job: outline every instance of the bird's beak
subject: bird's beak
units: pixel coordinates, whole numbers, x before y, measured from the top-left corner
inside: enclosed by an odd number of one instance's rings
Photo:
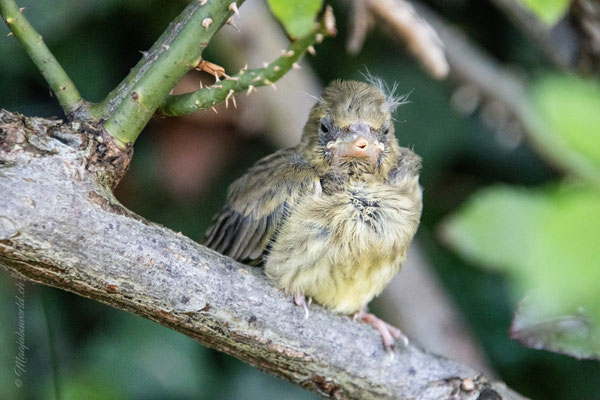
[[[331,150],[334,158],[353,157],[364,158],[376,160],[379,152],[384,150],[385,146],[377,140],[376,136],[371,131],[368,125],[361,121],[352,124],[346,128],[344,133],[339,136],[336,141],[331,141],[327,144],[327,148]]]

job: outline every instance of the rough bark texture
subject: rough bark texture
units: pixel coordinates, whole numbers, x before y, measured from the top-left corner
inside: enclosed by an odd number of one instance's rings
[[[332,398],[462,399],[523,399],[500,383],[491,382],[475,371],[412,346],[397,348],[394,359],[383,351],[379,335],[370,327],[344,316],[334,315],[314,305],[309,320],[303,320],[303,311],[270,284],[260,270],[239,264],[210,250],[175,232],[147,221],[126,209],[113,197],[110,187],[126,166],[130,154],[115,154],[107,139],[93,129],[80,124],[26,117],[0,110],[0,266],[27,279],[73,292],[150,319],[194,338],[208,346],[235,356],[270,373]]]

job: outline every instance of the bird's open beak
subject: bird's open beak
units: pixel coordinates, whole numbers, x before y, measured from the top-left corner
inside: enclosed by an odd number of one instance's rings
[[[384,150],[385,146],[377,140],[376,136],[371,131],[368,125],[361,121],[352,124],[338,137],[336,141],[331,141],[327,144],[327,148],[331,150],[334,158],[353,157],[364,158],[376,160],[379,152]]]

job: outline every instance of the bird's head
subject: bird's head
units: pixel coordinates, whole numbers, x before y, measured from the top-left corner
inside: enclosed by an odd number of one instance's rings
[[[321,97],[311,110],[308,121],[304,129],[301,145],[302,153],[311,164],[320,167],[356,162],[370,166],[380,170],[387,165],[395,163],[398,150],[398,145],[394,135],[394,127],[391,113],[406,98],[395,98],[392,93],[387,93],[381,82],[374,80],[371,84],[354,81],[334,81],[324,91]]]

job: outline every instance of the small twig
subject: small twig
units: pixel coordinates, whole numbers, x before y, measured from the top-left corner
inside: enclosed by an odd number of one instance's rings
[[[487,99],[500,102],[509,112],[524,128],[531,143],[549,163],[578,176],[600,188],[600,174],[596,166],[569,146],[561,136],[552,133],[552,128],[548,127],[531,102],[526,84],[508,69],[501,65],[461,33],[451,27],[432,11],[422,5],[415,2],[420,13],[425,16],[442,36],[453,78],[473,85]]]
[[[84,104],[83,100],[77,89],[67,74],[46,45],[42,37],[33,27],[26,18],[18,7],[14,0],[0,0],[0,13],[14,36],[20,41],[28,55],[42,74],[52,90],[66,114],[72,113]]]
[[[580,45],[578,36],[575,29],[567,19],[563,19],[553,26],[549,26],[541,21],[531,12],[525,9],[519,1],[513,0],[492,0],[496,7],[501,10],[510,17],[511,22],[519,29],[532,39],[542,50],[546,54],[548,58],[558,66],[564,68],[573,68],[577,65],[577,60]]]
[[[283,54],[274,61],[262,68],[252,69],[242,69],[239,73],[219,82],[218,86],[205,87],[193,92],[179,95],[171,95],[166,97],[159,109],[160,114],[171,116],[182,115],[209,108],[229,99],[235,94],[246,91],[248,95],[258,87],[266,85],[276,88],[275,82],[287,73],[309,48],[316,42],[319,35],[332,36],[335,32],[332,10],[328,8],[320,25],[309,34],[291,43],[287,50],[282,50]]]
[[[596,72],[600,71],[600,2],[593,0],[575,0],[571,6],[570,15],[581,34],[581,39],[579,59],[578,65],[582,71],[589,72]]]
[[[404,41],[409,49],[425,67],[432,76],[438,79],[442,79],[446,77],[449,71],[449,66],[444,53],[443,44],[436,31],[415,9],[411,3],[405,0],[355,0],[358,1],[366,1],[369,11],[376,17],[387,25],[400,38]],[[356,21],[354,25],[359,24]],[[356,46],[356,42],[352,45]]]
[[[350,18],[350,29],[346,45],[347,51],[352,54],[357,54],[362,48],[368,32],[372,25],[372,17],[369,11],[366,1],[360,0],[356,0],[352,2],[352,10]]]

